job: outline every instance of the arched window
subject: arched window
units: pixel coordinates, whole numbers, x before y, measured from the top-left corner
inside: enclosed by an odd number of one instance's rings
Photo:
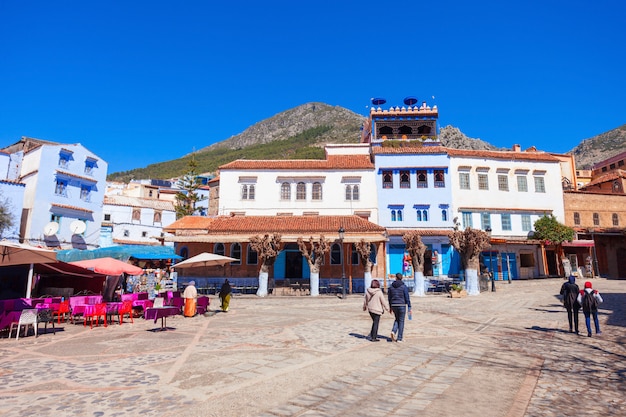
[[[421,211],[418,209],[416,212],[416,220],[418,221],[422,221]]]
[[[230,253],[230,257],[234,258],[238,260],[236,261],[231,262],[231,265],[240,265],[241,263],[241,245],[238,243],[235,243],[231,244]]]
[[[188,249],[187,247],[183,247],[182,249],[181,247],[179,254],[183,259],[187,259],[189,255]]]
[[[396,212],[395,210],[391,210],[391,221],[396,221]]]
[[[446,209],[442,209],[441,213],[441,217],[442,221],[447,221],[447,211]]]
[[[427,210],[423,210],[422,215],[423,221],[428,221],[428,212]]]
[[[352,189],[352,200],[355,201],[359,201],[360,197],[359,192],[359,185],[354,185]]]
[[[214,248],[214,253],[223,256],[225,252],[224,245],[223,243],[215,243]]]
[[[254,265],[258,264],[258,255],[256,251],[252,249],[252,245],[248,244],[247,247],[247,264],[250,265]]]
[[[154,214],[154,223],[160,223],[162,220],[162,213],[159,211],[155,211]]]
[[[139,209],[133,209],[132,214],[132,220],[136,221],[140,221],[141,215],[141,210]]]
[[[314,182],[312,186],[312,200],[322,200],[322,186],[320,182]]]
[[[341,264],[341,247],[339,244],[335,243],[331,246],[330,256],[331,258],[331,265],[337,265]]]
[[[401,222],[402,220],[403,222],[403,215],[402,210],[398,210],[397,213],[397,221]]]
[[[359,256],[356,247],[357,246],[353,243],[351,246],[351,264],[354,265],[358,265],[359,263]]]
[[[369,258],[373,265],[377,264],[377,249],[375,244],[374,243],[370,243],[370,254]]]
[[[305,200],[306,198],[306,186],[304,182],[299,182],[298,184],[297,182],[296,193],[296,200]]]
[[[281,186],[281,200],[290,200],[291,198],[291,190],[290,183],[286,182],[283,182]]]

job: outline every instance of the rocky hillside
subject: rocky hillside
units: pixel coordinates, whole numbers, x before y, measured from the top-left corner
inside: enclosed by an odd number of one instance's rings
[[[308,103],[280,113],[272,117],[256,123],[241,133],[225,140],[199,150],[198,152],[207,151],[218,148],[240,149],[254,145],[263,144],[292,137],[319,126],[332,126],[331,130],[322,134],[315,139],[316,144],[356,142],[360,141],[360,129],[365,117],[339,106],[332,106],[322,103]]]
[[[588,139],[583,140],[580,144],[568,153],[575,155],[576,164],[578,169],[591,169],[594,164],[626,151],[626,125],[617,128]]]
[[[225,140],[199,150],[193,156],[197,164],[196,172],[215,172],[219,166],[239,158],[254,159],[315,159],[324,157],[323,145],[327,143],[359,143],[364,117],[340,106],[332,106],[322,103],[307,103],[280,113],[253,125],[241,133]],[[626,150],[626,125],[584,141],[570,152],[576,156],[577,168],[582,169]],[[181,158],[127,171],[109,174],[108,180],[127,182],[132,179],[164,179],[178,177],[188,171],[191,154]],[[461,149],[478,149],[496,150],[500,149],[480,139],[469,138],[454,126],[446,126],[440,129],[440,140],[444,146]]]

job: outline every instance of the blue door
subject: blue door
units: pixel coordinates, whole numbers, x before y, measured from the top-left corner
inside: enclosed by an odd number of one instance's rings
[[[405,249],[405,244],[390,244],[388,253],[389,259],[389,274],[403,273],[403,260]]]
[[[502,262],[503,280],[509,280],[509,274],[511,280],[518,279],[517,273],[517,269],[515,253],[502,253]]]

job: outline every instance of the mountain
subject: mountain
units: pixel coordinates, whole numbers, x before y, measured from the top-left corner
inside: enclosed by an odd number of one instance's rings
[[[176,178],[187,172],[192,155],[197,165],[196,172],[214,173],[219,166],[237,159],[324,159],[323,146],[328,143],[359,143],[361,135],[361,127],[366,117],[339,106],[331,106],[327,104],[313,102],[301,105],[254,124],[239,134],[201,149],[193,154],[189,154],[177,159],[149,165],[143,168],[109,174],[108,180],[127,182],[133,179],[161,179]],[[578,169],[583,169],[626,150],[626,125],[586,140],[569,152],[575,155]],[[469,149],[502,150],[480,139],[469,138],[453,125],[440,128],[439,138],[444,146],[461,149]]]
[[[626,125],[617,128],[588,139],[583,140],[580,144],[567,153],[575,156],[577,169],[591,169],[594,164],[602,161],[626,151]]]

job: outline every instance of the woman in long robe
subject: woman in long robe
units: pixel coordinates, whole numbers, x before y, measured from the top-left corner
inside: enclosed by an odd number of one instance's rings
[[[219,293],[219,297],[221,301],[221,308],[223,312],[227,312],[229,308],[229,305],[232,293],[232,290],[230,285],[228,279],[226,279],[221,288]]]
[[[195,281],[190,281],[188,285],[185,289],[183,293],[183,298],[185,299],[184,314],[185,317],[192,317],[196,315],[197,299],[197,290],[195,286]]]

